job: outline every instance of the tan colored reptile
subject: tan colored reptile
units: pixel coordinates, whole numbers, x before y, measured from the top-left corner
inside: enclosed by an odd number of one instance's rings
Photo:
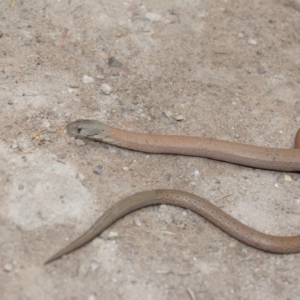
[[[129,149],[152,153],[164,153],[201,156],[252,167],[283,171],[300,171],[300,146],[300,130],[298,130],[295,141],[295,149],[282,149],[262,147],[247,145],[224,141],[194,137],[178,136],[168,136],[152,135],[130,132],[111,127],[97,121],[89,120],[78,120],[68,125],[67,129],[70,134],[101,141]],[[152,205],[165,204],[179,206],[193,211],[211,222],[225,232],[245,244],[264,251],[276,253],[291,253],[300,252],[300,236],[285,237],[268,235],[246,226],[203,198],[186,192],[175,190],[152,190],[138,193],[128,197],[117,203],[101,216],[89,230],[69,245],[48,259],[46,264],[84,245],[97,236],[112,224],[124,216],[135,210]]]
[[[256,168],[283,171],[300,171],[300,150],[296,147],[300,148],[300,128],[296,136],[294,149],[286,149],[262,147],[208,138],[184,136],[155,135],[132,132],[115,128],[94,120],[78,120],[67,125],[67,130],[70,134],[103,142],[124,148],[143,152],[152,153],[176,154],[194,156],[199,156],[227,162]]]

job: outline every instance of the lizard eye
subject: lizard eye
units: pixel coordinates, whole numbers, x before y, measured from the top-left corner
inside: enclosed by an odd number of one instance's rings
[[[81,130],[83,129],[79,127],[77,129],[77,133],[80,134]]]

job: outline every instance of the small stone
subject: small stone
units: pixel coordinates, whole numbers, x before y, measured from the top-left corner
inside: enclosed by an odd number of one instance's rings
[[[284,180],[288,182],[291,182],[292,181],[292,177],[286,174],[284,176]]]
[[[145,14],[145,18],[146,18],[152,22],[157,22],[161,21],[161,15],[154,13],[149,12]]]
[[[112,89],[108,84],[104,83],[103,83],[100,88],[100,92],[101,90],[104,94],[109,95],[111,93]]]
[[[81,172],[80,174],[79,172],[78,177],[80,180],[81,181],[82,181],[86,178],[85,177]]]
[[[248,44],[253,45],[257,45],[257,41],[253,39],[249,39],[248,42]]]
[[[142,222],[138,219],[136,219],[135,218],[134,223],[137,227],[141,227],[142,226]]]
[[[241,38],[245,37],[244,36],[244,34],[240,32],[239,34],[238,32],[238,37]]]
[[[76,145],[79,146],[83,146],[87,143],[83,140],[81,139],[76,139],[75,142]]]
[[[94,82],[94,79],[91,77],[87,75],[84,75],[82,79],[83,83],[87,84],[90,83]]]
[[[194,176],[198,177],[200,174],[199,170],[195,170],[194,172]]]
[[[163,274],[164,275],[172,273],[172,271],[170,270],[157,270],[156,273],[159,274]]]
[[[70,82],[69,87],[73,89],[78,89],[79,87],[80,86],[76,83],[71,83]]]
[[[49,128],[51,124],[50,123],[47,119],[43,119],[41,127],[44,128]]]
[[[124,166],[123,169],[124,171],[128,171],[130,169],[126,166]]]
[[[114,58],[116,57],[109,57],[108,62],[109,66],[117,68],[121,68],[122,67],[122,63],[120,62],[116,59]]]
[[[96,175],[100,175],[103,171],[103,167],[99,165],[100,166],[96,166],[93,170],[93,173],[98,174]]]
[[[168,110],[164,110],[166,111],[163,111],[163,113],[169,120],[172,116],[172,112]]]
[[[13,101],[10,99],[8,99],[7,102],[8,105],[13,105]]]
[[[10,272],[14,269],[13,268],[12,264],[8,263],[6,263],[3,267],[4,271],[6,272]]]
[[[109,153],[114,154],[118,153],[116,152],[118,151],[114,148],[109,148]]]
[[[120,98],[118,97],[114,99],[114,104],[119,105],[123,105],[123,104]]]
[[[257,71],[259,74],[263,74],[267,72],[266,71],[263,67],[259,67],[257,70]]]
[[[181,115],[177,115],[176,117],[175,115],[175,120],[180,121],[184,120],[184,117]]]
[[[90,266],[90,269],[93,271],[97,270],[99,268],[99,264],[96,262],[92,262]]]
[[[118,237],[118,232],[111,231],[110,233],[109,231],[108,238],[113,238]]]
[[[89,295],[88,300],[96,300],[96,296],[94,294],[90,294],[92,295]]]

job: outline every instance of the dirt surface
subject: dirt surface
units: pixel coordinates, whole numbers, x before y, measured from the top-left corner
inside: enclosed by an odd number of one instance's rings
[[[114,203],[135,192],[158,188],[175,188],[203,196],[246,224],[264,232],[276,235],[300,234],[300,179],[298,174],[253,169],[201,158],[161,155],[148,155],[98,143],[74,139],[65,132],[65,125],[78,118],[97,119],[116,127],[136,131],[160,134],[178,134],[218,138],[252,144],[288,148],[293,147],[294,136],[300,125],[300,21],[300,1],[244,1],[240,0],[138,1],[64,1],[2,0],[0,4],[1,98],[0,123],[0,200],[0,281],[1,299],[298,299],[300,294],[300,254],[288,255],[268,254],[241,244],[190,211],[164,205],[140,210],[122,219],[86,246],[46,266],[42,262],[83,232]]]

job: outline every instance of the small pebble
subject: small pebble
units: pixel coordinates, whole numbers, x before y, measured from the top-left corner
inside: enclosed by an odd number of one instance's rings
[[[112,89],[108,84],[104,83],[103,83],[100,88],[100,92],[101,90],[104,94],[109,95],[111,93]]]
[[[6,263],[3,267],[4,271],[6,272],[10,272],[14,269],[13,268],[12,264],[8,263]]]
[[[249,39],[248,42],[248,44],[253,45],[257,45],[257,41],[253,39]]]
[[[47,119],[43,119],[41,127],[44,128],[49,128],[51,124],[50,123]]]
[[[116,59],[114,58],[116,57],[110,57],[108,60],[108,62],[109,66],[117,68],[121,68],[122,67],[122,63],[120,62]]]
[[[259,67],[257,70],[257,71],[259,74],[263,74],[267,72],[266,71],[263,67]]]
[[[99,264],[96,262],[92,262],[90,266],[90,268],[93,272],[94,271],[99,268]]]
[[[80,86],[76,83],[71,83],[70,82],[69,87],[73,89],[78,89],[79,87]]]
[[[286,174],[284,176],[284,180],[288,182],[291,182],[292,181],[292,177]]]
[[[128,171],[130,169],[126,166],[124,166],[123,169],[124,171]]]
[[[177,115],[176,117],[175,115],[175,120],[180,121],[184,120],[184,117],[181,115]]]
[[[8,99],[7,102],[8,105],[13,105],[13,101],[10,99]]]
[[[114,99],[114,104],[119,105],[123,105],[123,104],[120,98],[118,97]]]
[[[159,274],[163,274],[163,275],[171,273],[173,271],[167,270],[157,270],[156,273]]]
[[[109,153],[114,154],[118,153],[117,152],[117,149],[113,148],[109,148],[108,146],[109,152]],[[106,144],[106,146],[107,146],[107,145]],[[104,145],[104,147],[105,147],[105,146]]]
[[[79,181],[83,181],[85,178],[83,174],[79,173],[78,176],[78,178],[81,180]]]
[[[83,140],[81,139],[77,139],[76,138],[75,143],[77,146],[82,146],[86,144],[87,143]]]
[[[172,112],[168,110],[164,110],[166,111],[163,111],[163,113],[169,120],[172,116]]]
[[[171,173],[167,173],[166,176],[166,180],[169,181],[171,180],[172,176],[172,174]]]
[[[113,238],[118,237],[118,232],[110,231],[108,235],[108,238]]]
[[[244,34],[243,33],[239,33],[238,36],[239,38],[243,38],[244,36]]]
[[[145,18],[146,18],[152,22],[157,22],[161,21],[161,15],[154,13],[149,12],[145,14]]]
[[[98,174],[96,175],[100,175],[102,173],[103,169],[103,167],[99,165],[100,166],[96,166],[93,170],[93,173]]]
[[[84,75],[82,79],[83,83],[87,84],[90,83],[94,82],[94,79],[91,77],[87,75]]]
[[[194,176],[196,176],[196,177],[200,175],[200,174],[199,170],[195,170],[194,172]]]
[[[136,219],[135,218],[134,223],[137,227],[141,227],[142,226],[142,222],[138,219]]]

